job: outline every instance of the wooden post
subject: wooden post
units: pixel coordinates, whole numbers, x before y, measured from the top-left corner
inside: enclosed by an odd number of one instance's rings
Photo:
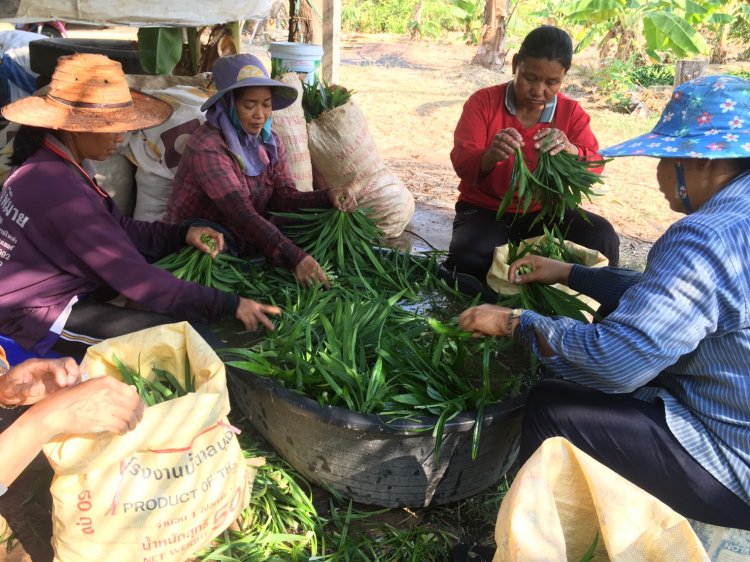
[[[309,2],[310,6],[310,28],[311,30],[310,37],[304,42],[316,44],[322,44],[322,41],[324,33],[326,0],[299,0],[302,2]]]
[[[709,60],[677,60],[675,66],[675,72],[674,85],[675,87],[690,80],[703,76],[709,64]]]
[[[322,45],[324,51],[321,64],[321,76],[324,81],[329,84],[338,84],[339,78],[340,56],[340,46],[341,40],[340,36],[341,24],[341,0],[322,0],[323,27],[322,40]]]

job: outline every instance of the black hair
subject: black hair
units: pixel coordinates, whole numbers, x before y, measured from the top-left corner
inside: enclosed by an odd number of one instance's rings
[[[516,56],[516,60],[520,62],[526,58],[540,58],[558,62],[564,68],[566,72],[570,69],[572,63],[573,49],[572,41],[569,35],[562,29],[549,25],[545,25],[532,30],[524,39]]]
[[[9,159],[10,166],[20,166],[30,157],[38,151],[42,146],[47,129],[43,128],[22,125],[16,134],[13,138],[13,151]]]

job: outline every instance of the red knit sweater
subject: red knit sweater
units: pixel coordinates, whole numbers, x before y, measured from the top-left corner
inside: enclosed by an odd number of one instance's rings
[[[525,144],[522,149],[530,170],[535,170],[539,153],[534,147],[533,137],[541,128],[551,127],[552,123],[538,123],[527,130],[517,118],[508,111],[505,105],[506,90],[512,84],[508,83],[482,89],[474,93],[465,103],[461,117],[454,133],[454,146],[450,156],[455,170],[460,179],[459,190],[459,200],[479,207],[496,210],[508,189],[514,158],[496,164],[493,170],[486,175],[480,176],[480,162],[482,155],[491,144],[495,134],[503,129],[513,127],[522,135]],[[570,142],[577,146],[581,157],[591,160],[599,159],[598,142],[590,128],[590,117],[577,102],[558,92],[554,121],[555,127],[564,132]],[[506,211],[515,213],[518,209],[516,197]],[[530,211],[539,210],[539,204],[532,204]]]

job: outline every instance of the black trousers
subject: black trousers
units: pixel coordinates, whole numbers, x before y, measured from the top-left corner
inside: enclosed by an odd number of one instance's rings
[[[71,356],[79,360],[83,358],[88,347],[102,340],[123,335],[148,328],[178,322],[170,316],[149,311],[122,307],[100,301],[95,298],[90,298],[78,302],[74,305],[60,337],[50,349],[64,356]],[[201,324],[190,323],[208,343],[215,347],[219,340],[206,326]]]
[[[516,214],[512,213],[506,214],[499,222],[494,211],[474,206],[464,202],[458,202],[455,207],[456,211],[448,256],[445,266],[450,269],[455,268],[458,272],[472,275],[483,281],[491,265],[495,247],[504,245],[509,242],[518,243],[522,240],[543,234],[544,221],[531,225],[539,213]],[[567,210],[562,221],[558,223],[547,223],[548,228],[553,224],[557,224],[566,239],[588,248],[599,251],[607,257],[611,266],[617,266],[619,261],[619,238],[611,224],[604,218],[590,212],[586,213],[589,222],[583,219],[577,211]]]
[[[720,526],[750,530],[750,506],[717,480],[687,453],[668,428],[662,402],[648,403],[624,394],[607,394],[564,380],[544,379],[531,390],[524,412],[519,460],[524,463],[547,438],[561,436],[592,457],[657,498],[685,517]]]

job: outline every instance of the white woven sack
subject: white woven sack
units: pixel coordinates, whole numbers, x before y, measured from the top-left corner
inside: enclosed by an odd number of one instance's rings
[[[148,221],[161,220],[166,210],[166,204],[171,194],[173,181],[178,164],[191,135],[205,120],[205,114],[200,110],[200,106],[210,95],[211,91],[201,87],[189,85],[175,85],[162,90],[144,90],[144,92],[170,103],[174,111],[167,121],[155,127],[133,133],[128,140],[129,157],[138,168],[136,175],[137,193],[135,209],[133,215],[136,219]]]
[[[361,207],[373,209],[373,217],[386,237],[395,237],[401,234],[410,221],[414,213],[414,198],[395,174],[389,170],[380,157],[373,138],[369,132],[365,116],[356,104],[351,100],[344,105],[324,113],[308,124],[308,143],[312,165],[328,187],[337,188],[345,187],[353,190]]]
[[[298,74],[291,72],[283,75],[278,80],[295,88],[299,94],[296,100],[291,106],[273,112],[273,128],[285,146],[288,162],[298,191],[313,191],[313,178],[310,154],[308,147],[308,133],[301,102],[302,96],[302,84]]]

